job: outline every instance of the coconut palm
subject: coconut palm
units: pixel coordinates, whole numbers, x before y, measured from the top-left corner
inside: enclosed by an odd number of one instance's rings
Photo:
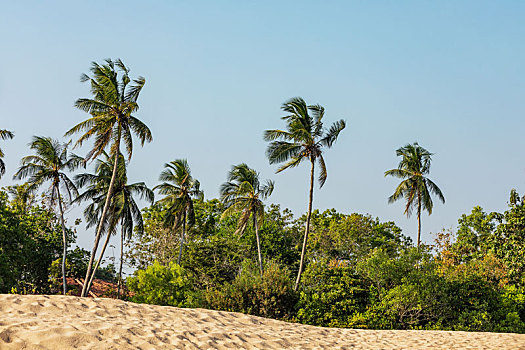
[[[287,130],[265,130],[264,139],[270,142],[266,153],[271,164],[286,162],[278,168],[277,173],[290,168],[296,167],[305,160],[310,160],[310,185],[308,211],[299,269],[294,290],[298,289],[303,269],[311,216],[313,197],[315,163],[320,166],[319,185],[323,186],[327,178],[327,171],[323,155],[323,148],[331,148],[341,132],[345,127],[345,120],[336,121],[327,131],[323,127],[324,108],[319,105],[313,105],[307,106],[304,100],[298,96],[286,102],[282,106],[282,110],[288,114],[282,118],[286,123]]]
[[[120,296],[123,256],[123,250],[124,240],[131,238],[134,228],[138,234],[143,234],[143,221],[141,212],[134,199],[134,195],[153,203],[154,193],[142,182],[131,184],[127,183],[126,163],[123,155],[119,154],[116,177],[107,215],[103,227],[103,232],[106,233],[106,238],[89,280],[85,284],[90,288],[97,270],[102,260],[111,236],[117,232],[117,227],[120,223],[121,239],[121,245],[119,275],[119,284],[118,295]],[[105,160],[97,160],[96,173],[92,174],[87,173],[77,175],[75,179],[79,187],[87,187],[85,191],[74,200],[78,202],[91,201],[84,211],[88,228],[97,225],[105,204],[105,200],[113,174],[114,164],[114,158],[103,152]]]
[[[110,147],[111,155],[115,158],[113,171],[103,208],[97,228],[95,239],[88,266],[85,281],[89,280],[95,255],[98,248],[114,185],[121,142],[123,142],[129,159],[131,158],[133,149],[132,135],[135,134],[139,139],[142,146],[146,142],[152,141],[152,136],[148,127],[133,115],[139,108],[137,100],[145,82],[144,78],[140,77],[131,81],[129,70],[119,58],[115,61],[107,59],[104,64],[92,63],[91,69],[92,77],[84,74],[80,77],[82,82],[90,81],[93,98],[79,98],[74,105],[81,110],[89,113],[91,117],[70,129],[65,136],[69,136],[78,133],[83,133],[75,143],[75,147],[79,146],[94,136],[95,141],[93,146],[86,156],[86,161],[91,160],[101,155],[103,151]],[[85,282],[81,296],[87,296],[88,292]]]
[[[433,208],[432,194],[436,195],[445,204],[445,199],[441,191],[438,186],[424,175],[428,174],[430,169],[432,152],[431,153],[416,143],[406,145],[396,150],[396,155],[402,157],[397,169],[392,169],[385,172],[385,176],[391,176],[399,178],[404,180],[396,188],[394,194],[389,197],[388,202],[392,203],[402,198],[406,200],[405,210],[404,213],[409,217],[415,207],[417,210],[418,230],[417,243],[418,249],[420,245],[421,227],[421,209],[426,210],[431,216]]]
[[[37,137],[35,136],[30,144],[30,148],[36,153],[21,159],[21,166],[14,176],[15,179],[22,179],[29,176],[27,192],[31,193],[38,188],[45,182],[51,182],[50,193],[50,197],[52,204],[57,200],[59,209],[63,236],[63,253],[62,262],[63,292],[65,296],[67,289],[65,266],[67,251],[67,244],[62,197],[60,191],[61,186],[66,192],[70,200],[72,195],[78,195],[77,188],[64,171],[73,171],[80,166],[84,164],[84,159],[73,154],[68,154],[68,144],[60,144],[59,142],[48,137]]]
[[[156,202],[166,206],[167,210],[164,222],[165,227],[175,230],[182,227],[179,252],[177,264],[180,264],[186,232],[186,229],[190,229],[195,224],[195,216],[193,204],[193,199],[203,199],[204,195],[200,188],[200,182],[192,177],[190,168],[186,159],[179,159],[165,164],[165,168],[160,174],[159,179],[162,183],[153,188],[165,197]]]
[[[0,139],[2,140],[11,139],[14,137],[14,133],[10,131],[3,129],[4,130],[0,130]],[[0,147],[0,177],[5,174],[5,165],[2,159],[5,155],[2,149]]]
[[[262,185],[259,179],[259,173],[252,169],[247,166],[247,164],[243,163],[232,167],[232,169],[228,174],[227,182],[221,185],[220,192],[221,198],[226,208],[221,218],[225,218],[234,214],[240,213],[236,233],[242,234],[245,230],[248,224],[250,217],[252,217],[256,239],[260,271],[261,275],[263,274],[263,264],[260,243],[259,232],[259,228],[263,221],[264,217],[264,205],[262,201],[269,197],[272,193],[274,188],[274,181],[268,180]]]

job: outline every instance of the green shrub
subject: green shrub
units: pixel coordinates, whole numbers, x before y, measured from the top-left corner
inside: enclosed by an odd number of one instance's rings
[[[302,288],[298,304],[297,319],[299,322],[318,326],[333,327],[365,327],[360,318],[360,314],[365,311],[368,300],[368,293],[367,288],[358,276],[354,273],[354,269],[343,264],[331,264],[319,262],[308,266],[302,277]]]
[[[292,281],[287,270],[280,268],[276,263],[269,263],[261,277],[259,270],[254,266],[245,266],[242,271],[232,283],[226,283],[220,287],[215,289],[209,289],[205,295],[205,306],[212,309],[243,313],[270,318],[283,319],[289,318],[297,301],[297,295],[293,290]]]
[[[135,276],[127,278],[127,284],[131,292],[135,294],[131,299],[133,302],[161,305],[175,306],[179,307],[194,306],[195,300],[195,293],[193,289],[192,277],[189,272],[180,266],[174,263],[170,263],[169,266],[163,266],[156,261],[144,270],[138,270]]]

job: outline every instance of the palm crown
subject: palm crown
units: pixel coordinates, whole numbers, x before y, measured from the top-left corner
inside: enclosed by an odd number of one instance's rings
[[[139,233],[143,231],[143,222],[140,210],[133,197],[145,198],[149,203],[153,202],[154,196],[153,191],[148,188],[144,182],[128,184],[125,157],[120,153],[117,168],[117,174],[112,197],[111,198],[109,214],[104,227],[104,231],[108,231],[114,233],[116,225],[120,223],[123,227],[127,237],[131,237],[134,227]],[[86,190],[76,198],[76,202],[91,201],[84,211],[88,228],[98,224],[111,179],[114,165],[114,158],[103,152],[105,160],[97,160],[96,173],[92,174],[86,173],[77,175],[75,178],[78,187],[86,187]]]
[[[276,171],[278,173],[288,168],[297,166],[303,161],[308,159],[312,162],[318,162],[320,167],[319,181],[321,188],[324,184],[327,177],[327,172],[325,162],[323,156],[323,147],[330,148],[337,139],[338,135],[345,127],[345,120],[336,121],[327,131],[323,127],[323,119],[325,111],[323,107],[319,105],[313,105],[307,106],[305,102],[302,98],[297,97],[291,99],[282,105],[282,110],[290,114],[281,118],[286,121],[287,131],[279,130],[267,130],[264,134],[264,139],[271,142],[267,149],[267,155],[271,164],[286,162]]]
[[[164,227],[175,229],[182,227],[179,255],[176,264],[180,264],[185,236],[186,224],[190,228],[195,224],[195,215],[193,203],[193,198],[198,199],[203,199],[204,195],[200,188],[200,182],[192,177],[190,168],[186,159],[179,159],[165,164],[165,169],[160,173],[159,180],[163,182],[154,188],[164,197],[157,202],[164,205],[168,208],[164,220]]]
[[[165,218],[165,226],[177,228],[182,224],[183,215],[187,213],[187,222],[189,226],[193,225],[195,221],[192,198],[199,199],[203,199],[203,193],[200,189],[200,182],[192,177],[188,162],[184,159],[179,159],[165,164],[165,170],[162,171],[158,179],[164,182],[154,187],[160,194],[166,196],[157,202],[167,206],[167,214]]]
[[[59,184],[63,187],[70,198],[79,194],[78,193],[76,186],[63,171],[72,171],[84,164],[84,159],[73,154],[68,154],[68,144],[60,144],[59,142],[48,137],[37,137],[35,136],[30,144],[30,148],[35,151],[35,154],[24,157],[21,161],[21,166],[14,176],[15,179],[21,179],[29,177],[27,182],[29,186],[28,190],[33,191],[47,181],[51,181],[51,202],[57,199]]]
[[[262,201],[268,198],[272,193],[274,189],[274,182],[266,179],[265,183],[261,183],[259,179],[259,174],[254,170],[250,168],[244,163],[234,166],[228,175],[228,181],[221,185],[220,192],[221,199],[225,205],[226,209],[222,214],[222,218],[232,215],[236,213],[241,213],[238,224],[237,233],[243,233],[246,228],[247,224],[252,213],[256,214],[257,218],[256,222],[259,228],[264,218],[264,205]]]
[[[0,130],[0,139],[2,140],[11,139],[14,137],[14,133],[10,131],[3,129],[4,130]],[[0,147],[0,178],[4,173],[5,175],[5,165],[2,159],[5,155],[2,149]]]
[[[123,140],[129,157],[131,157],[133,149],[132,132],[138,137],[142,145],[146,142],[152,142],[151,132],[147,126],[133,115],[139,108],[137,100],[145,82],[145,78],[140,77],[131,81],[129,70],[120,59],[114,61],[107,59],[103,65],[93,62],[91,67],[92,77],[82,73],[81,82],[90,82],[93,98],[80,98],[75,103],[75,107],[90,114],[90,118],[76,125],[67,132],[66,136],[72,135],[79,132],[86,132],[76,141],[75,146],[79,146],[89,139],[94,136],[95,140],[94,146],[86,156],[87,160],[98,157],[112,141],[112,154],[119,151],[120,140]],[[120,79],[117,72],[121,73]]]

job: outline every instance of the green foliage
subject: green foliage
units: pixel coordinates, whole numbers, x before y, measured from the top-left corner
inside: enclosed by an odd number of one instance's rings
[[[358,328],[367,327],[362,322],[361,315],[366,309],[368,302],[368,287],[356,273],[354,268],[340,262],[333,261],[329,264],[322,262],[311,264],[305,271],[303,277],[303,284],[298,303],[296,318],[299,322],[318,326],[331,327],[347,327]]]
[[[504,222],[497,227],[494,239],[494,248],[496,255],[502,259],[508,267],[509,277],[512,282],[525,287],[525,202],[520,201],[504,213]]]
[[[188,237],[181,265],[192,272],[196,279],[196,283],[202,288],[215,287],[226,282],[233,281],[241,268],[242,261],[246,259],[256,260],[257,250],[255,236],[252,232],[253,228],[248,226],[246,233],[242,235],[234,234],[237,227],[237,217],[233,216],[220,221],[220,217],[224,206],[216,198],[208,201],[194,200],[195,224]],[[163,265],[167,265],[176,259],[180,241],[177,237],[177,232],[168,229],[163,225],[166,208],[157,204],[143,210],[145,234],[135,236],[127,256],[132,265],[140,269],[144,269],[156,260]],[[261,228],[261,245],[263,253],[272,255],[278,263],[288,266],[297,265],[298,253],[293,229],[290,228],[292,219],[291,213],[286,210],[281,214],[279,206],[271,205],[268,209],[265,222]]]
[[[218,234],[202,239],[189,241],[186,247],[186,253],[183,257],[182,261],[182,265],[194,274],[196,278],[196,283],[202,288],[218,286],[224,283],[233,281],[241,267],[241,263],[246,257],[246,253],[249,249],[247,245],[239,240],[238,236],[230,234]]]
[[[127,284],[130,290],[136,294],[130,299],[135,302],[162,305],[176,306],[179,307],[192,306],[195,301],[195,294],[193,291],[192,277],[189,271],[174,263],[170,263],[168,266],[164,266],[155,261],[153,264],[144,270],[138,270],[134,277],[127,278]]]
[[[210,289],[206,292],[205,297],[204,305],[209,308],[220,310],[245,313],[258,316],[280,319],[288,319],[291,315],[297,300],[297,295],[293,290],[292,282],[289,275],[289,271],[280,267],[275,263],[271,263],[266,266],[262,275],[255,266],[251,265],[244,267],[242,271],[235,279],[232,283],[227,283],[216,289]]]
[[[310,256],[299,293],[293,293],[289,274],[297,272],[305,217],[294,220],[290,212],[272,204],[266,208],[264,224],[260,227],[261,251],[275,261],[261,278],[255,265],[257,250],[253,228],[250,224],[243,235],[236,234],[238,215],[219,221],[224,206],[216,200],[205,201],[195,201],[195,225],[188,239],[186,252],[181,266],[193,276],[193,289],[202,296],[193,304],[215,309],[240,312],[295,321],[319,326],[388,329],[432,329],[509,332],[525,332],[525,299],[523,287],[509,279],[512,261],[520,268],[518,260],[507,260],[497,248],[498,232],[515,220],[514,227],[519,234],[520,202],[515,202],[504,217],[512,220],[500,222],[501,214],[486,214],[478,207],[459,220],[458,240],[454,241],[453,235],[445,231],[438,234],[437,254],[432,255],[429,246],[412,247],[410,241],[393,222],[384,223],[367,215],[338,213],[334,209],[323,212],[313,211],[311,223],[311,239],[308,246]],[[148,248],[138,248],[134,251],[142,251],[143,262],[147,267],[153,263],[148,255],[165,256],[168,266],[170,259],[176,258],[177,242],[162,225],[165,208],[157,205],[144,210],[146,232],[140,239]],[[286,266],[285,271],[278,266]]]
[[[62,252],[62,232],[56,216],[51,209],[41,206],[34,206],[27,210],[17,205],[11,205],[8,200],[6,192],[0,190],[0,293],[7,293],[13,289],[19,292],[34,293],[49,293],[48,271],[53,261],[60,257]],[[75,234],[70,230],[66,230],[68,242],[73,240]]]
[[[505,287],[505,274],[498,259],[488,256],[481,260],[473,260],[455,265],[448,260],[437,260],[427,253],[413,249],[392,258],[380,251],[376,251],[364,262],[358,265],[360,271],[372,283],[371,294],[371,303],[363,316],[369,327],[389,329],[442,329],[476,331],[502,331],[523,332],[525,324],[523,314],[522,290]]]
[[[401,233],[401,229],[392,222],[381,223],[378,218],[374,219],[368,215],[363,215],[355,213],[347,215],[337,212],[334,208],[321,213],[317,210],[312,212],[311,221],[311,228],[308,249],[311,253],[312,259],[333,259],[350,261],[354,264],[367,256],[374,248],[381,248],[390,254],[394,254],[403,248],[408,247],[411,242],[409,238],[405,236]],[[299,221],[305,220],[304,215]]]
[[[457,239],[454,245],[455,256],[462,261],[480,258],[489,251],[493,251],[494,241],[494,233],[498,223],[502,220],[502,214],[496,213],[486,214],[480,206],[474,207],[469,215],[463,214],[458,221]]]

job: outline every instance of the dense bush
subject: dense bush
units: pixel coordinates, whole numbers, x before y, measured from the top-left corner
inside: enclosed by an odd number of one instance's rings
[[[56,216],[52,210],[43,206],[35,206],[27,208],[8,201],[6,192],[0,190],[0,293],[14,292],[19,293],[49,293],[50,289],[49,275],[48,271],[53,261],[62,255],[62,232]],[[68,229],[68,238],[72,241],[73,233]]]
[[[262,276],[257,268],[253,265],[245,266],[242,271],[233,282],[225,284],[218,288],[208,290],[205,295],[204,306],[212,309],[236,312],[240,312],[253,315],[281,319],[286,319],[290,317],[297,300],[297,295],[293,290],[293,284],[288,271],[280,267],[274,263],[270,263],[266,267]]]
[[[524,297],[523,290],[514,286],[505,286],[506,281],[500,270],[500,263],[496,258],[489,256],[479,259],[470,260],[466,263],[449,265],[447,261],[436,259],[427,253],[413,249],[391,258],[387,256],[381,251],[376,251],[365,261],[358,265],[361,272],[371,283],[371,302],[363,316],[368,327],[388,329],[442,329],[476,331],[502,331],[523,332],[525,325]]]
[[[303,285],[300,296],[296,318],[299,322],[318,326],[333,327],[364,327],[360,316],[366,309],[368,302],[368,286],[364,284],[362,278],[355,273],[355,269],[342,262],[332,261],[328,264],[320,262],[312,264],[306,269],[302,278]]]
[[[164,266],[155,261],[153,264],[144,270],[138,270],[135,276],[127,278],[128,289],[135,295],[130,299],[135,302],[161,305],[178,306],[176,307],[194,306],[195,302],[195,293],[193,290],[192,277],[189,272],[180,266],[172,262],[168,266]]]

